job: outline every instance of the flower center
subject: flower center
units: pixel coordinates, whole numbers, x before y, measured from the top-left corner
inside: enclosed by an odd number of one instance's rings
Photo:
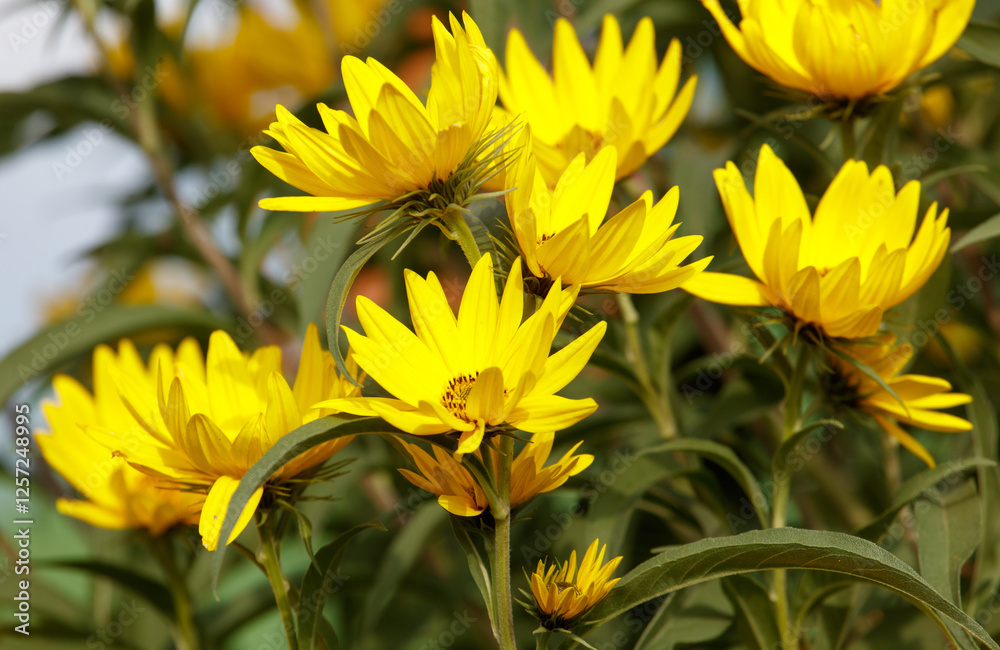
[[[453,415],[467,422],[473,422],[467,414],[465,409],[468,396],[474,385],[479,373],[478,371],[474,374],[463,374],[451,379],[446,386],[441,397],[442,403]]]

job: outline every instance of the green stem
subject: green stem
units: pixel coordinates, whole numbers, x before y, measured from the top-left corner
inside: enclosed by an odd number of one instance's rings
[[[854,120],[852,115],[841,119],[840,124],[842,151],[845,162],[850,159],[854,159],[856,150],[854,128]]]
[[[652,415],[663,438],[667,440],[675,439],[677,431],[667,394],[661,395],[654,385],[646,360],[639,328],[639,315],[629,294],[617,293],[616,298],[625,330],[626,344],[626,359],[633,367],[642,392],[640,396]]]
[[[261,563],[264,567],[273,591],[282,622],[289,650],[297,650],[297,642],[295,628],[295,620],[288,592],[289,586],[281,571],[277,547],[273,530],[273,516],[258,523],[258,531],[260,542],[258,553]]]
[[[497,639],[501,650],[516,650],[516,646],[514,634],[512,596],[510,566],[510,481],[514,439],[510,436],[501,436],[499,443],[499,463],[497,481],[499,501],[494,508],[491,503],[491,509],[495,522],[495,543],[493,563],[493,590],[495,601]]]
[[[536,650],[548,650],[548,645],[553,631],[542,628],[542,630],[535,633],[536,639]]]
[[[149,537],[149,548],[161,567],[166,578],[174,607],[175,625],[175,634],[178,650],[198,650],[200,644],[193,619],[193,610],[184,575],[179,569],[175,560],[173,546],[169,536]]]
[[[449,239],[458,242],[470,266],[474,268],[482,256],[474,236],[465,219],[463,213],[457,210],[449,210],[441,219],[443,226],[442,230]]]
[[[799,426],[802,392],[805,376],[809,364],[810,348],[804,344],[800,349],[798,359],[787,388],[782,441],[786,440],[794,434]],[[773,572],[771,596],[774,603],[777,626],[782,639],[783,649],[791,650],[796,646],[795,634],[790,625],[786,575],[785,570],[781,569]],[[787,524],[787,509],[790,497],[791,479],[786,475],[779,481],[775,476],[773,481],[772,528],[781,528]]]

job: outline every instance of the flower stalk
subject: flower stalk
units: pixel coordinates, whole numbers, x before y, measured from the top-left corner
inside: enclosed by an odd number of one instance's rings
[[[449,239],[459,244],[471,268],[475,268],[482,255],[474,236],[461,211],[453,208],[446,211],[441,218],[442,230]]]
[[[810,358],[810,347],[805,345],[800,346],[798,359],[791,378],[789,379],[785,407],[784,422],[781,442],[790,438],[796,431],[799,425],[803,385]],[[792,650],[795,646],[795,636],[790,625],[786,575],[785,569],[774,570],[771,593],[771,598],[774,603],[776,620],[784,650]],[[791,486],[790,477],[785,476],[783,480],[774,480],[771,528],[781,528],[787,524],[787,511]]]
[[[289,650],[298,650],[297,644],[295,620],[289,595],[289,585],[281,570],[277,545],[274,534],[274,517],[263,516],[258,522],[257,528],[260,542],[258,551],[259,561],[263,565],[274,594],[276,603],[280,614]]]
[[[186,583],[186,575],[180,571],[175,559],[173,546],[170,536],[148,537],[148,547],[164,573],[174,608],[174,635],[178,650],[198,650],[200,646],[198,636],[193,619],[193,610],[190,595]]]
[[[676,427],[667,395],[659,392],[654,385],[645,359],[639,326],[639,315],[629,294],[617,292],[616,297],[625,330],[626,358],[634,369],[641,391],[640,396],[652,415],[663,438],[670,441],[676,437]]]
[[[513,622],[513,605],[511,587],[510,562],[510,533],[511,529],[510,510],[510,481],[514,439],[510,436],[501,436],[499,442],[499,463],[497,481],[499,502],[490,505],[495,523],[495,545],[493,559],[493,592],[495,596],[496,627],[498,639],[501,650],[516,650]]]

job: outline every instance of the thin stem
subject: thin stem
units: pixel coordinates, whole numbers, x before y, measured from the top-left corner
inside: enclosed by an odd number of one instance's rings
[[[449,239],[458,242],[470,265],[473,269],[482,256],[474,237],[464,217],[463,213],[457,210],[448,210],[441,219],[443,226],[442,230]]]
[[[799,426],[803,384],[809,363],[810,348],[805,345],[800,347],[799,356],[787,390],[782,441],[786,440],[794,434]],[[776,620],[785,650],[792,650],[795,646],[795,634],[790,625],[786,575],[785,570],[780,569],[773,572],[771,596],[774,603]],[[773,480],[772,528],[781,528],[787,524],[787,509],[790,495],[791,481],[790,476],[785,476],[780,480]]]
[[[854,158],[856,150],[854,128],[854,122],[853,115],[840,119],[840,127],[842,150],[844,161]]]
[[[289,596],[289,586],[281,571],[276,542],[274,537],[273,524],[273,517],[269,517],[258,523],[258,532],[260,540],[260,546],[258,552],[261,562],[265,569],[275,597],[276,602],[281,618],[289,650],[297,650],[297,642],[295,628],[295,621]]]
[[[553,631],[542,628],[542,630],[535,633],[536,641],[536,650],[548,650],[548,645]]]
[[[652,415],[663,438],[669,440],[674,439],[678,434],[667,394],[661,395],[654,385],[646,360],[639,328],[639,315],[629,294],[617,293],[616,298],[625,329],[626,345],[626,359],[633,367],[642,392],[640,396]]]
[[[174,635],[179,650],[198,650],[200,644],[193,619],[193,610],[184,575],[179,569],[175,560],[173,546],[169,536],[149,537],[149,547],[152,554],[160,565],[165,576],[174,607],[175,625]]]
[[[496,600],[494,610],[497,618],[496,625],[500,650],[516,650],[514,632],[510,564],[510,481],[514,439],[510,436],[501,436],[499,443],[499,463],[497,481],[500,501],[494,509],[491,503],[491,509],[495,522],[495,539],[493,577],[493,592]]]

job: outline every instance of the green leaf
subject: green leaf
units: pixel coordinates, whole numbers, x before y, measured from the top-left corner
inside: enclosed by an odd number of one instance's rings
[[[225,518],[220,531],[220,540],[229,539],[237,520],[252,494],[268,480],[277,470],[300,454],[327,441],[348,436],[373,433],[399,433],[379,418],[360,418],[349,416],[330,415],[307,423],[290,432],[278,440],[243,476],[228,505]],[[213,553],[211,583],[217,594],[217,584],[226,548],[223,543]]]
[[[918,550],[921,575],[940,593],[949,598],[952,603],[961,606],[960,573],[962,567],[975,550],[979,540],[980,522],[978,495],[974,485],[967,480],[963,485],[940,495],[933,495],[916,503],[914,509],[919,543]]]
[[[983,645],[996,650],[1000,648],[979,624],[937,592],[915,571],[896,557],[873,543],[842,533],[785,528],[749,532],[734,536],[707,539],[668,549],[636,567],[619,582],[608,597],[585,616],[590,626],[595,626],[649,600],[695,584],[724,577],[772,569],[803,569],[827,571],[847,575],[882,586],[906,598],[918,606],[954,621]]]
[[[151,305],[133,306],[110,304],[98,310],[95,303],[82,303],[77,316],[48,327],[18,347],[0,362],[0,403],[4,403],[16,391],[31,380],[43,377],[63,364],[80,356],[89,355],[98,344],[112,343],[120,338],[155,328],[195,328],[208,330],[225,328],[228,324],[204,310],[193,310]]]
[[[396,535],[382,557],[374,580],[368,590],[362,623],[362,637],[372,630],[379,621],[398,591],[401,584],[432,537],[444,523],[448,514],[434,499],[421,505]]]
[[[831,429],[844,429],[844,425],[840,421],[829,419],[825,419],[812,423],[796,432],[782,442],[772,460],[772,479],[776,481],[779,473],[787,473],[790,462],[795,458],[797,447],[814,433],[822,429],[825,433],[829,433]]]
[[[662,444],[644,451],[641,455],[668,452],[690,452],[707,459],[718,465],[733,477],[750,500],[763,527],[767,527],[770,518],[767,500],[756,478],[750,470],[736,455],[731,448],[713,441],[696,439],[681,439]]]
[[[774,614],[774,608],[766,590],[760,583],[748,577],[742,576],[730,576],[721,581],[726,594],[739,611],[740,620],[745,624],[750,636],[759,650],[768,650],[781,647],[781,639]]]
[[[683,592],[672,594],[658,607],[655,614],[645,627],[633,650],[673,650],[677,647],[698,647],[721,636],[732,623],[734,609],[732,603],[723,594],[721,582],[716,581],[697,586]],[[633,616],[641,621],[645,607],[637,612],[631,612],[625,622],[631,626]]]
[[[130,568],[98,561],[81,561],[61,561],[49,563],[53,566],[80,570],[109,580],[146,600],[171,620],[173,620],[175,612],[172,598],[169,589],[153,579],[135,572]]]
[[[970,611],[977,610],[992,600],[1000,587],[1000,519],[997,515],[997,509],[1000,505],[1000,469],[997,464],[1000,441],[996,409],[980,379],[972,374],[963,366],[957,366],[961,373],[961,383],[965,391],[974,399],[966,408],[973,427],[973,441],[977,455],[982,462],[977,466],[982,526],[969,600]]]
[[[872,541],[877,541],[886,531],[892,521],[901,509],[916,499],[929,492],[945,489],[948,484],[956,484],[961,475],[973,469],[995,467],[995,462],[981,458],[969,458],[944,463],[930,469],[925,470],[910,478],[902,484],[894,497],[891,505],[866,526],[855,532],[856,536]]]
[[[330,581],[337,578],[346,547],[357,535],[371,528],[375,528],[384,531],[388,530],[379,522],[367,522],[353,527],[340,535],[316,553],[315,563],[310,566],[303,578],[299,592],[299,602],[296,614],[298,625],[297,635],[299,647],[304,650],[312,650],[317,647],[316,642],[318,638],[323,617],[323,608],[330,595],[342,584],[338,580],[331,590]]]
[[[951,247],[951,252],[954,253],[970,245],[992,239],[996,237],[1000,236],[1000,213],[998,213],[980,223],[967,232],[962,238]]]
[[[326,323],[329,348],[335,359],[339,372],[344,376],[349,378],[343,353],[339,345],[342,313],[351,287],[364,266],[375,253],[397,236],[414,227],[413,222],[399,222],[360,244],[356,250],[348,257],[340,267],[329,286],[326,304]]]
[[[957,42],[956,47],[978,60],[994,67],[1000,68],[1000,26],[977,22],[970,22]]]
[[[466,555],[470,573],[482,597],[491,621],[494,620],[494,606],[491,588],[491,579],[486,564],[469,534],[467,527],[467,518],[451,515],[451,521],[452,529],[456,538],[464,550]]]

